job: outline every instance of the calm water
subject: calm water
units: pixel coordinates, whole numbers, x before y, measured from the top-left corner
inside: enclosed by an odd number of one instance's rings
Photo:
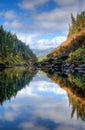
[[[38,71],[37,73],[33,71],[32,70],[28,71],[23,68],[17,68],[13,69],[7,69],[3,71],[0,71],[0,130],[52,130],[85,130],[85,74],[67,74],[60,72],[55,73],[51,74],[45,74],[44,72]]]

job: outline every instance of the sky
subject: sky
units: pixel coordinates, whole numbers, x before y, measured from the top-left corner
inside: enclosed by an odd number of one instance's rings
[[[69,25],[71,22],[71,17],[70,19],[71,13],[72,13],[75,17],[77,13],[81,13],[80,12],[85,10],[85,0],[0,0],[0,24],[4,26],[4,29],[13,33],[16,33],[17,37],[28,45],[29,45],[31,49],[43,49],[54,48],[60,45],[60,43],[66,39],[68,32]]]

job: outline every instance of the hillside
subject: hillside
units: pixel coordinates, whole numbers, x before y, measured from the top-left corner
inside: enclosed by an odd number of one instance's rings
[[[56,58],[54,57],[59,57],[70,56],[70,53],[72,53],[78,49],[80,48],[84,49],[85,43],[85,30],[81,31],[80,32],[76,34],[71,36],[72,37],[67,38],[67,40],[62,43],[61,44],[58,48],[55,48],[48,56],[47,55],[48,59],[53,57]]]
[[[33,64],[37,59],[34,53],[30,50],[29,46],[25,45],[25,43],[21,42],[23,41],[18,40],[17,36],[15,34],[11,34],[11,33],[4,30],[2,24],[0,27],[0,67],[7,67],[18,66],[16,65],[20,66],[23,65],[28,66]]]
[[[42,62],[45,63],[46,61],[46,64],[56,64],[54,63],[59,64],[67,63],[76,64],[85,64],[85,12],[81,12],[79,15],[78,13],[75,19],[74,17],[71,13],[71,18],[72,22],[70,26],[69,25],[69,30],[67,38],[67,40],[61,43],[61,45],[53,50],[50,54],[47,55],[47,59]]]

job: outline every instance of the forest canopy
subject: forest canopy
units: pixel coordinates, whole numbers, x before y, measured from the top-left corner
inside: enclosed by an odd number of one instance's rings
[[[37,59],[35,55],[31,50],[28,45],[27,45],[21,41],[19,40],[18,39],[16,35],[17,34],[11,34],[13,33],[4,30],[2,24],[0,27],[0,67],[1,65],[4,66],[2,65],[9,66],[22,65],[26,64],[24,65],[29,65],[36,61]]]

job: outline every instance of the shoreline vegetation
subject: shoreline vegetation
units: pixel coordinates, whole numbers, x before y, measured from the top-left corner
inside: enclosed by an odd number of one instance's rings
[[[37,57],[35,55],[31,50],[28,45],[27,45],[21,41],[19,40],[18,39],[16,35],[17,34],[13,34],[10,32],[8,32],[4,30],[2,24],[0,27],[0,68],[9,68],[17,66],[21,66],[30,67],[28,68],[32,67],[33,64],[36,60],[37,62]]]
[[[73,70],[78,71],[85,72],[85,12],[81,12],[79,15],[78,13],[76,17],[74,17],[71,13],[71,25],[69,25],[69,30],[68,35],[66,41],[65,41],[58,47],[54,49],[51,53],[46,56],[46,59],[38,63],[37,67],[42,69],[46,68],[55,70],[60,69],[64,70],[68,70],[72,71]]]

